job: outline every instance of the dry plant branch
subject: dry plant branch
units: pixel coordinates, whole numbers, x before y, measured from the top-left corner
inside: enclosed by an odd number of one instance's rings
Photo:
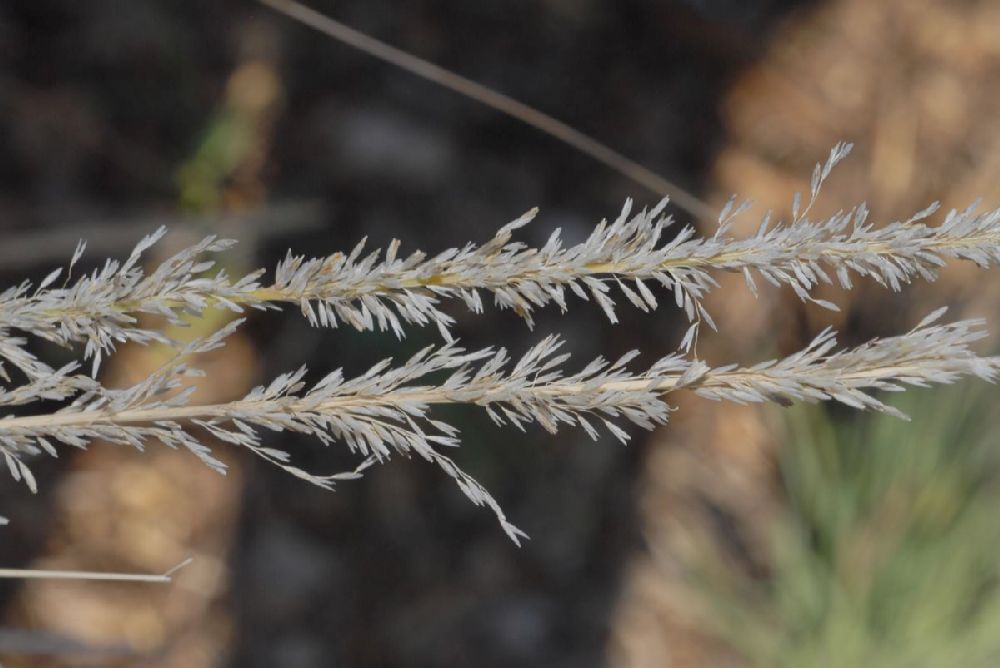
[[[20,580],[35,579],[60,580],[86,580],[95,581],[151,583],[167,584],[172,582],[175,574],[191,563],[192,559],[188,558],[161,574],[123,573],[96,571],[61,570],[17,569],[6,569],[0,568],[0,579],[16,579]]]

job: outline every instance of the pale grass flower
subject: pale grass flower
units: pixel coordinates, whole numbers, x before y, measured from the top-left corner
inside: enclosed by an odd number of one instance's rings
[[[792,288],[801,299],[836,308],[812,295],[818,284],[837,283],[849,290],[857,278],[870,278],[896,291],[917,277],[932,280],[948,259],[970,260],[985,268],[1000,263],[1000,212],[951,211],[937,227],[924,222],[937,209],[931,206],[905,221],[873,226],[864,205],[815,222],[808,217],[825,179],[851,148],[841,143],[815,171],[807,204],[796,197],[789,222],[773,224],[767,216],[752,237],[735,238],[729,232],[744,206],[726,205],[714,235],[700,238],[689,226],[668,237],[673,221],[659,206],[633,214],[628,202],[613,223],[602,222],[578,245],[565,245],[557,229],[538,249],[514,240],[514,234],[535,216],[534,210],[504,227],[486,244],[468,244],[430,257],[418,251],[403,256],[396,241],[383,252],[366,250],[364,240],[349,252],[313,259],[288,254],[267,282],[263,269],[236,279],[214,269],[213,255],[227,250],[235,242],[210,237],[172,256],[147,273],[140,256],[166,233],[162,229],[143,239],[124,262],[110,260],[87,276],[70,277],[84,249],[81,243],[65,272],[55,269],[36,287],[26,282],[0,293],[0,409],[24,406],[43,400],[64,402],[55,412],[0,417],[0,450],[13,477],[37,487],[27,461],[40,452],[56,455],[62,446],[83,447],[96,440],[142,448],[151,441],[189,450],[220,473],[226,468],[202,441],[202,434],[242,447],[307,482],[328,488],[398,454],[415,454],[439,466],[474,503],[489,506],[512,541],[523,537],[488,492],[445,453],[460,444],[457,428],[432,416],[435,405],[468,404],[482,407],[499,426],[537,424],[553,434],[560,426],[578,426],[595,439],[602,428],[621,441],[629,440],[625,422],[649,429],[668,422],[670,394],[681,391],[731,402],[829,401],[900,415],[873,392],[954,381],[967,375],[993,381],[1000,369],[1000,358],[979,356],[969,346],[984,337],[982,320],[940,323],[945,309],[935,311],[907,333],[839,351],[829,329],[796,355],[750,366],[711,367],[690,353],[701,323],[716,326],[702,302],[718,271],[741,272],[755,295],[758,280]],[[424,349],[400,364],[386,359],[354,379],[337,370],[307,386],[305,366],[282,375],[233,402],[206,406],[189,403],[197,355],[219,347],[245,320],[237,319],[211,336],[177,348],[172,361],[132,387],[111,390],[94,380],[100,361],[124,341],[172,343],[162,329],[149,328],[140,317],[152,313],[168,326],[213,307],[235,312],[278,308],[283,304],[295,304],[313,326],[335,327],[342,322],[361,331],[390,330],[402,338],[408,326],[435,325],[444,342]],[[532,326],[534,312],[553,303],[565,312],[571,295],[596,303],[613,323],[619,294],[642,312],[656,309],[665,296],[684,312],[691,323],[679,351],[637,370],[634,351],[613,362],[600,358],[573,370],[557,336],[545,337],[516,360],[502,347],[468,351],[453,340],[447,302],[457,300],[478,314],[488,301],[513,310]],[[342,445],[359,458],[355,470],[331,476],[316,475],[294,466],[289,453],[266,446],[261,431],[290,431],[311,435],[327,445]],[[54,369],[25,350],[26,336],[37,336],[65,346],[78,346],[91,371],[84,374],[78,362]]]

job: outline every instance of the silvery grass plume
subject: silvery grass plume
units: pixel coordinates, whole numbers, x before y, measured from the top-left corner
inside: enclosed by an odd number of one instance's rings
[[[24,339],[9,336],[10,330],[19,330],[62,345],[83,343],[85,358],[92,359],[95,376],[103,354],[113,351],[115,342],[171,342],[161,330],[142,326],[137,318],[141,314],[162,316],[170,325],[184,325],[183,314],[197,314],[212,305],[239,311],[257,285],[256,281],[263,272],[255,272],[232,282],[222,270],[212,277],[203,276],[216,264],[204,258],[205,254],[222,252],[237,242],[211,236],[175,254],[147,274],[139,264],[143,253],[164,236],[164,227],[140,241],[125,262],[108,259],[102,267],[68,285],[73,268],[82,256],[86,246],[83,241],[78,245],[66,270],[66,285],[52,287],[64,272],[61,268],[51,271],[36,288],[26,281],[0,293],[0,356],[31,378],[42,377],[53,370],[23,349]],[[265,308],[267,304],[253,303],[257,308]]]
[[[15,329],[65,345],[82,343],[95,373],[101,358],[122,341],[167,341],[164,333],[139,322],[142,314],[160,315],[172,324],[182,324],[183,316],[213,307],[235,311],[274,308],[283,303],[298,305],[313,325],[336,326],[342,322],[360,330],[391,330],[402,338],[406,325],[436,325],[447,342],[454,319],[444,309],[443,300],[458,299],[474,312],[481,312],[486,294],[500,307],[513,309],[531,325],[536,310],[553,303],[565,312],[569,293],[596,302],[614,323],[616,290],[643,312],[658,308],[657,286],[665,290],[692,322],[681,347],[689,351],[702,321],[715,326],[702,302],[705,294],[716,286],[715,271],[741,272],[756,295],[757,279],[792,288],[800,298],[834,309],[834,304],[811,296],[820,283],[837,283],[849,290],[854,276],[868,277],[896,291],[918,276],[932,281],[947,259],[968,259],[983,267],[1000,264],[1000,209],[978,214],[974,208],[950,212],[939,226],[923,222],[936,211],[936,204],[903,221],[875,228],[864,204],[816,222],[808,217],[826,178],[851,147],[840,143],[814,172],[807,204],[796,195],[790,222],[772,224],[769,214],[750,238],[734,238],[729,231],[746,206],[726,205],[713,236],[699,238],[690,226],[667,238],[674,219],[662,215],[664,203],[633,215],[628,201],[616,221],[600,223],[582,243],[565,246],[558,228],[539,249],[513,240],[513,233],[534,218],[534,210],[500,229],[488,243],[454,248],[430,257],[419,251],[403,256],[396,240],[384,251],[366,251],[364,240],[350,251],[312,260],[290,254],[275,269],[273,282],[263,284],[263,269],[233,281],[223,272],[208,274],[215,264],[205,256],[222,251],[235,242],[211,237],[170,257],[148,275],[139,264],[142,253],[163,236],[163,228],[144,239],[125,262],[110,261],[92,273],[55,288],[61,270],[53,271],[36,289],[26,282],[0,294],[0,358],[34,378],[52,371],[25,350],[21,339],[10,335]],[[79,246],[69,269],[84,250]]]
[[[174,360],[132,388],[110,390],[67,370],[44,386],[53,397],[75,396],[70,404],[53,414],[0,418],[0,448],[14,477],[35,484],[23,456],[45,451],[56,455],[56,444],[83,448],[93,439],[141,448],[150,440],[189,450],[221,473],[226,469],[200,441],[201,432],[246,449],[296,476],[327,489],[396,454],[416,454],[442,468],[474,503],[490,507],[508,536],[517,544],[525,535],[507,520],[499,505],[482,486],[460,469],[444,451],[459,445],[457,428],[430,415],[434,405],[471,404],[482,407],[498,425],[511,424],[521,429],[534,422],[553,434],[562,425],[582,427],[593,439],[603,427],[624,443],[629,437],[621,424],[626,421],[647,429],[666,422],[671,410],[664,397],[685,389],[705,398],[738,402],[834,401],[859,408],[901,415],[871,393],[876,390],[899,391],[906,385],[949,383],[969,374],[992,381],[1000,368],[1000,357],[978,357],[968,346],[985,336],[979,319],[939,325],[942,308],[902,336],[874,340],[855,348],[835,352],[835,335],[828,329],[795,355],[749,367],[714,367],[679,354],[663,357],[641,372],[629,370],[635,350],[612,363],[600,357],[573,374],[564,371],[569,355],[560,351],[562,342],[554,335],[543,339],[514,363],[504,349],[469,352],[454,343],[425,348],[398,366],[387,358],[356,378],[346,379],[338,369],[311,385],[305,384],[306,367],[285,374],[234,402],[211,405],[189,405],[190,388],[182,390],[184,377],[198,373],[184,361],[189,356],[216,348],[242,323],[236,320],[211,337],[188,345]],[[327,444],[342,441],[361,461],[354,471],[332,476],[313,475],[291,465],[289,454],[260,444],[263,429],[308,434]],[[21,403],[23,396],[0,395],[0,405]],[[442,383],[426,384],[428,375],[450,372]]]
[[[852,275],[870,277],[894,290],[918,276],[931,279],[948,258],[969,259],[984,267],[1000,263],[1000,213],[951,212],[937,228],[923,223],[933,206],[908,220],[874,228],[863,205],[816,223],[807,218],[825,180],[850,147],[841,143],[814,173],[807,205],[796,196],[790,222],[772,225],[766,217],[755,236],[737,240],[728,231],[745,206],[726,205],[714,236],[698,238],[690,227],[667,239],[671,218],[661,216],[663,205],[631,216],[629,203],[613,223],[602,222],[582,243],[565,247],[557,229],[540,249],[511,240],[514,232],[532,218],[534,211],[502,228],[488,243],[449,250],[430,258],[418,251],[403,258],[395,241],[384,252],[366,252],[362,241],[350,253],[309,260],[290,255],[276,267],[272,283],[263,284],[263,270],[232,280],[205,256],[227,250],[234,242],[210,237],[173,255],[148,273],[141,267],[142,254],[165,234],[163,228],[143,239],[124,262],[109,260],[88,275],[70,278],[85,246],[78,246],[65,273],[55,269],[36,287],[26,282],[0,293],[0,358],[25,378],[18,385],[0,364],[0,407],[8,410],[46,400],[67,404],[53,413],[0,417],[0,449],[13,476],[36,488],[25,459],[42,452],[56,455],[60,446],[84,447],[95,439],[141,448],[151,441],[189,450],[221,473],[226,469],[200,440],[206,434],[239,446],[324,489],[398,453],[415,453],[441,467],[475,503],[489,505],[513,541],[522,537],[485,489],[459,469],[444,452],[460,443],[455,428],[430,416],[431,407],[442,403],[479,404],[497,422],[523,428],[533,422],[554,433],[560,425],[578,425],[594,438],[602,427],[624,442],[623,420],[647,429],[666,421],[670,411],[664,395],[683,389],[707,398],[740,402],[832,400],[860,408],[894,412],[871,391],[900,389],[905,385],[951,382],[964,374],[994,380],[998,359],[976,356],[968,346],[983,336],[980,320],[938,325],[942,311],[935,312],[909,333],[836,353],[833,332],[825,331],[799,354],[750,367],[711,367],[687,356],[701,321],[714,326],[701,301],[715,285],[714,271],[740,271],[755,292],[755,275],[828,308],[836,307],[811,296],[817,284],[837,282],[850,289]],[[337,326],[341,321],[360,330],[389,329],[403,337],[405,325],[437,325],[446,344],[425,349],[400,366],[386,360],[356,379],[345,379],[338,370],[307,387],[305,368],[284,375],[231,404],[192,406],[186,378],[199,374],[188,359],[222,345],[241,319],[212,336],[178,348],[175,359],[133,387],[109,390],[93,379],[102,358],[120,342],[167,342],[162,323],[177,325],[209,308],[266,310],[284,303],[297,304],[313,325]],[[504,350],[465,351],[449,335],[453,319],[442,309],[445,299],[458,298],[474,311],[482,311],[484,292],[500,307],[514,309],[531,325],[534,311],[553,302],[565,311],[568,291],[596,303],[615,321],[615,289],[644,312],[656,308],[655,284],[666,289],[692,322],[677,354],[664,357],[642,372],[628,370],[634,352],[612,364],[600,358],[568,376],[559,338],[545,338],[515,363]],[[290,454],[262,445],[262,429],[299,431],[329,443],[341,440],[361,461],[354,471],[331,476],[314,475],[290,464]],[[56,370],[28,353],[24,335],[35,335],[63,345],[81,344],[92,373],[86,376],[75,363]],[[444,383],[427,385],[427,377],[450,371]],[[147,325],[143,315],[160,316],[160,327]]]

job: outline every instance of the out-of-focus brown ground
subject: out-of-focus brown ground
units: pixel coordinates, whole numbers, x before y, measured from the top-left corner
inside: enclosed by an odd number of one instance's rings
[[[144,452],[98,444],[75,456],[73,468],[58,488],[47,552],[32,566],[36,568],[156,574],[190,559],[168,585],[47,580],[29,581],[21,590],[9,616],[11,623],[76,640],[97,650],[92,656],[61,656],[59,665],[104,666],[141,664],[149,668],[210,668],[225,662],[234,635],[232,617],[223,600],[231,584],[229,558],[240,509],[243,470],[238,457],[227,456],[226,445],[215,442],[215,455],[228,463],[224,478],[186,451],[171,450],[153,442]],[[241,58],[228,80],[222,106],[201,148],[178,177],[184,205],[201,213],[260,207],[266,196],[261,177],[281,88],[268,46],[272,40],[258,29],[244,31]],[[229,336],[225,346],[196,360],[205,375],[196,381],[195,403],[222,403],[242,397],[256,380],[259,353],[244,330]],[[142,381],[175,353],[165,346],[126,345],[108,359],[101,380],[110,387],[126,387]],[[210,334],[234,316],[226,311],[209,311],[185,328],[170,328],[169,336],[182,341]],[[223,159],[212,153],[211,134],[222,123],[231,123],[239,133]],[[154,263],[190,240],[175,236],[154,247]],[[47,655],[37,663],[27,661],[21,665],[52,666],[57,659]],[[100,650],[115,647],[125,655],[119,659]],[[229,267],[231,274],[243,275],[248,267]]]
[[[227,554],[239,505],[240,462],[220,451],[219,456],[229,463],[229,475],[223,479],[188,453],[152,446],[146,453],[98,446],[78,455],[73,469],[58,488],[47,554],[35,562],[36,568],[73,570],[83,568],[113,572],[160,573],[190,557],[193,563],[178,572],[170,585],[41,580],[24,584],[9,618],[26,628],[42,628],[99,648],[116,646],[131,654],[120,660],[99,653],[92,657],[62,657],[59,664],[51,657],[12,665],[80,665],[92,666],[133,665],[142,658],[142,665],[180,668],[217,665],[231,636],[230,619],[220,599],[228,584]],[[215,402],[236,399],[252,380],[255,353],[245,340],[235,339],[204,363],[209,381],[201,384],[197,393],[202,401]],[[116,358],[113,381],[132,382],[157,366],[155,353],[132,346]]]
[[[787,214],[793,191],[807,192],[812,164],[823,161],[831,146],[842,139],[856,143],[854,153],[834,172],[815,211],[819,215],[867,200],[876,223],[905,219],[935,199],[948,208],[964,208],[981,196],[984,206],[997,206],[996,182],[1000,171],[1000,118],[993,111],[1000,100],[1000,3],[984,1],[916,0],[837,0],[795,17],[773,35],[772,45],[760,62],[735,81],[722,103],[730,136],[715,165],[717,204],[734,192],[753,196],[756,214],[770,209]],[[661,431],[645,465],[641,509],[649,551],[636,559],[620,605],[609,654],[613,665],[632,668],[659,666],[687,667],[744,665],[708,634],[696,592],[688,579],[690,565],[711,555],[745,571],[763,567],[765,537],[777,504],[773,461],[776,445],[759,409],[683,400],[670,425]],[[954,304],[953,317],[990,314],[1000,299],[997,281],[981,281],[978,268],[966,263],[947,266],[937,284],[909,287],[902,298],[864,280],[850,295],[832,288],[821,295],[841,306],[840,315],[801,305],[792,295],[766,290],[755,300],[735,277],[707,300],[721,333],[702,336],[698,351],[711,362],[752,362],[790,351],[828,324],[849,330],[848,337],[902,332],[939,304]],[[755,232],[757,221],[749,216],[745,234]]]

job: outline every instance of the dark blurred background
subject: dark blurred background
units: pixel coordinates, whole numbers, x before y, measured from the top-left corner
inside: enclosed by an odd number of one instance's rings
[[[327,494],[218,446],[233,472],[223,479],[180,452],[130,453],[99,446],[36,466],[42,490],[35,498],[3,478],[0,565],[158,572],[192,555],[196,561],[171,585],[2,584],[0,654],[8,666],[550,666],[891,665],[883,648],[952,624],[976,631],[978,663],[944,652],[966,637],[947,633],[921,656],[956,662],[899,665],[989,665],[996,656],[988,605],[969,612],[969,599],[991,601],[990,541],[971,547],[947,517],[934,525],[977,565],[950,617],[895,627],[859,611],[878,605],[879,574],[911,556],[900,540],[854,558],[857,540],[869,546],[873,515],[906,534],[912,518],[885,517],[879,498],[906,507],[906,492],[941,474],[945,453],[897,484],[896,447],[883,447],[885,473],[864,490],[821,471],[839,456],[857,460],[831,433],[852,428],[903,448],[913,434],[860,425],[839,414],[708,408],[685,402],[688,418],[652,437],[638,432],[628,448],[575,433],[499,430],[475,410],[448,413],[463,431],[459,463],[487,487],[531,540],[518,549],[434,467],[401,458]],[[395,239],[430,252],[486,238],[533,205],[542,212],[521,238],[541,244],[556,226],[573,242],[631,198],[651,206],[659,197],[534,129],[339,44],[252,2],[16,1],[0,3],[0,270],[4,286],[43,275],[68,259],[79,237],[90,243],[84,265],[122,254],[160,223],[172,227],[163,252],[213,232],[242,240],[225,265],[232,274],[272,265],[288,251],[318,256],[349,248],[365,235],[375,248]],[[960,206],[987,192],[997,164],[992,114],[1000,52],[991,36],[1000,18],[991,2],[650,0],[545,0],[502,2],[315,2],[312,8],[549,113],[717,205],[735,190],[781,212],[836,140],[857,141],[856,154],[833,180],[821,210],[832,211],[866,197],[885,220],[905,217],[934,198]],[[851,341],[905,329],[943,300],[983,315],[993,292],[971,290],[963,272],[934,288],[891,299],[877,288],[830,296],[845,308],[839,317],[805,308],[783,293],[754,298],[736,283],[712,299],[722,334],[706,337],[702,353],[715,362],[752,361],[792,350],[826,324],[837,324]],[[338,366],[355,374],[390,353],[401,357],[438,338],[435,332],[412,329],[401,343],[388,334],[312,329],[296,313],[259,315],[212,360],[200,397],[216,401],[241,395],[252,385],[306,362],[317,376]],[[562,332],[578,360],[640,348],[650,358],[676,348],[685,323],[669,306],[649,316],[623,306],[620,326],[610,326],[593,306],[577,302],[566,316],[547,308],[532,332],[511,312],[455,310],[457,335],[469,346],[503,344],[517,353],[548,333]],[[959,466],[941,504],[982,509],[993,484],[980,466]],[[348,458],[311,440],[274,435],[300,467],[324,472],[353,467]],[[127,347],[105,365],[104,381],[125,384],[161,362],[164,351]],[[868,499],[864,513],[808,512],[824,484],[827,506],[858,508],[854,494]],[[787,535],[808,536],[799,552],[771,548]],[[776,598],[785,588],[812,602],[800,609]],[[832,454],[817,464],[802,461],[819,442]],[[38,353],[58,362],[76,353],[39,346]],[[973,461],[992,460],[989,446],[968,445]],[[194,332],[221,325],[218,314],[194,325]],[[824,664],[833,645],[854,651]],[[948,432],[927,448],[966,438]],[[712,229],[675,209],[677,219]]]

